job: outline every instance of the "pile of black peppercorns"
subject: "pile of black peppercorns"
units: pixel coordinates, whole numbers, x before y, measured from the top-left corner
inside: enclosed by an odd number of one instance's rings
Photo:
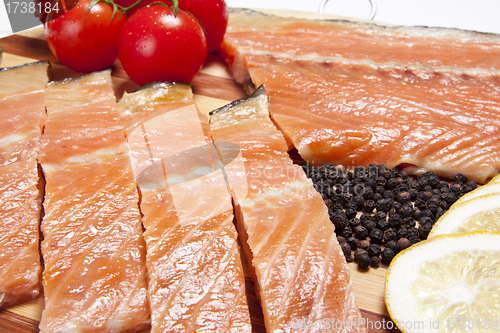
[[[383,165],[371,165],[367,168],[363,167],[347,168],[327,164],[321,167],[301,165],[307,175],[313,182],[315,188],[321,195],[328,209],[330,218],[335,227],[338,241],[348,262],[356,262],[360,268],[377,267],[381,264],[388,265],[398,252],[422,240],[426,239],[433,225],[462,195],[475,189],[478,185],[460,173],[456,175],[453,182],[441,180],[433,171],[414,177],[396,168],[389,169]]]

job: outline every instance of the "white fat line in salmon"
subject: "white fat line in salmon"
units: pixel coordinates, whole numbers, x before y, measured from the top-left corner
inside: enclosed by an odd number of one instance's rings
[[[373,61],[366,59],[351,59],[335,56],[321,56],[315,53],[299,55],[287,53],[275,52],[270,52],[265,50],[245,49],[241,49],[240,52],[242,56],[248,55],[252,56],[266,56],[278,59],[285,59],[293,61],[297,61],[312,62],[330,64],[337,64],[353,66],[367,66],[374,69],[395,70],[393,69],[414,72],[430,72],[449,73],[461,75],[478,76],[500,76],[500,70],[480,68],[467,68],[455,66],[445,66],[415,65],[403,64],[396,62],[386,62],[382,63]]]

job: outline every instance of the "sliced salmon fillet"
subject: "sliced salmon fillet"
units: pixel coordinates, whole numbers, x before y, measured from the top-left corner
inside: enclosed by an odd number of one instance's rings
[[[202,123],[193,100],[190,85],[162,83],[144,88],[132,94],[125,94],[119,103],[123,123],[127,134],[136,180],[141,192],[141,207],[145,229],[144,236],[147,244],[148,292],[151,308],[151,332],[251,332],[251,324],[245,289],[245,280],[239,252],[231,199],[220,165],[208,144]]]
[[[79,78],[49,83],[47,90],[47,110],[48,116],[42,140],[42,153],[41,162],[46,182],[44,205],[45,213],[41,227],[44,237],[41,248],[44,261],[43,282],[45,304],[40,325],[40,332],[132,332],[149,327],[145,257],[145,244],[142,235],[141,217],[138,205],[139,199],[134,180],[124,133],[120,122],[109,71],[103,71]]]
[[[295,147],[303,159],[314,165],[329,163],[350,166],[367,166],[373,163],[395,167],[401,165],[410,165],[409,171],[431,170],[444,177],[452,177],[458,172],[481,184],[500,172],[500,142],[495,139],[500,131],[500,76],[497,71],[481,68],[438,67],[415,65],[411,59],[386,58],[399,61],[407,61],[403,66],[341,57],[332,51],[330,56],[316,56],[312,54],[300,54],[302,39],[297,37],[296,52],[288,48],[277,54],[273,46],[282,40],[279,35],[260,41],[259,51],[247,49],[245,36],[229,32],[223,48],[236,79],[245,84],[250,80],[256,86],[264,84],[270,99],[270,111],[273,119],[283,132],[291,148]],[[404,57],[409,53],[389,44],[392,54]],[[480,51],[495,49],[470,42],[470,46]],[[373,51],[371,60],[385,61],[376,57],[385,52],[382,44],[380,53]],[[328,48],[328,43],[317,43],[317,54]],[[467,54],[466,59],[484,59]],[[325,28],[332,24],[328,23],[317,23]],[[432,49],[434,44],[427,41],[427,48]],[[253,28],[247,27],[248,34],[253,34]],[[459,48],[453,54],[460,58]],[[347,57],[358,57],[351,54],[341,54]],[[429,38],[422,32],[423,38]]]
[[[313,187],[301,167],[293,163],[288,154],[285,139],[269,118],[267,98],[261,87],[248,99],[244,99],[212,112],[210,121],[212,136],[222,160],[241,153],[244,171],[238,163],[226,163],[225,168],[235,201],[238,230],[247,244],[246,252],[253,267],[267,332],[366,332],[364,321],[354,299],[349,269],[336,238],[333,225],[329,219],[326,207],[320,195]]]
[[[230,13],[230,18],[223,49],[236,48],[241,54],[254,53],[281,53],[290,56],[308,56],[315,59],[323,57],[336,57],[361,60],[368,60],[378,63],[397,63],[411,65],[436,66],[446,66],[500,70],[500,36],[495,34],[474,32],[460,29],[389,26],[343,20],[312,20],[268,15],[253,11],[233,9]]]
[[[0,308],[7,307],[34,298],[39,295],[41,271],[39,248],[39,227],[43,193],[38,186],[40,182],[37,159],[39,155],[39,142],[42,132],[42,125],[45,114],[45,90],[47,83],[48,62],[39,62],[0,70],[0,144]]]
[[[350,166],[368,166],[372,164],[384,164],[391,168],[400,165],[409,165],[433,171],[442,176],[452,178],[459,172],[478,182],[483,183],[500,172],[500,141],[496,139],[500,134],[500,77],[493,75],[468,75],[452,72],[430,72],[425,70],[376,67],[372,66],[287,60],[260,56],[248,61],[250,70],[256,82],[265,84],[270,95],[271,105],[270,109],[274,119],[305,160],[316,165],[328,163]],[[283,91],[283,82],[276,77],[286,77],[290,82]]]

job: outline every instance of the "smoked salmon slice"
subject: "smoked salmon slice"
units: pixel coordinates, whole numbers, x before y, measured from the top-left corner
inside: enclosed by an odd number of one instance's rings
[[[482,68],[500,71],[500,35],[455,29],[441,28],[388,26],[343,20],[312,20],[270,15],[248,10],[234,9],[230,12],[229,24],[222,49],[227,53],[227,48],[236,48],[241,54],[280,53],[287,56],[306,56],[316,59],[336,57],[359,60],[367,60],[378,63],[395,63],[411,65],[475,68]]]
[[[0,70],[0,144],[0,308],[7,307],[37,297],[39,293],[41,270],[39,247],[39,227],[43,193],[40,189],[40,182],[38,169],[39,145],[45,113],[45,90],[48,80],[47,73],[49,62],[39,62]]]
[[[149,314],[147,291],[145,257],[145,244],[142,235],[141,217],[138,205],[139,197],[136,188],[124,133],[120,122],[109,71],[95,73],[81,78],[49,83],[46,97],[47,119],[42,140],[42,149],[41,163],[46,182],[44,205],[45,213],[41,227],[44,237],[41,248],[44,262],[43,281],[45,304],[40,325],[40,332],[132,332],[149,327]]]
[[[295,147],[304,160],[314,165],[330,164],[349,166],[368,166],[372,164],[384,164],[391,168],[401,165],[410,166],[408,170],[414,172],[429,170],[447,178],[461,172],[472,180],[483,183],[500,172],[500,141],[496,140],[500,132],[500,77],[498,70],[492,70],[500,60],[496,56],[486,63],[473,64],[485,68],[460,68],[455,66],[469,66],[465,63],[445,61],[432,51],[436,43],[427,41],[430,58],[418,55],[417,61],[403,58],[410,53],[390,44],[382,44],[379,51],[364,55],[369,61],[356,54],[339,54],[329,50],[329,43],[316,43],[316,52],[302,48],[302,34],[308,36],[310,30],[297,31],[296,50],[290,45],[278,50],[275,45],[283,42],[280,34],[271,34],[254,48],[249,47],[238,23],[237,16],[234,20],[236,34],[230,28],[222,48],[236,79],[243,84],[265,85],[270,101],[270,114],[284,134],[290,147]],[[497,36],[478,34],[479,38],[491,39],[496,42],[488,46],[471,42],[466,46],[478,52],[477,56],[464,50],[464,59],[488,59],[479,55],[482,51],[495,53],[500,44]],[[328,31],[337,29],[340,23],[299,21],[303,24],[317,24]],[[452,60],[463,56],[459,48],[454,50]],[[434,30],[426,34],[419,29],[422,38],[428,39]],[[405,61],[404,64],[390,64],[389,61]],[[247,27],[248,34],[254,34],[254,28]],[[270,25],[273,21],[268,17],[265,21]],[[257,30],[264,24],[257,23]],[[382,54],[384,59],[377,58]]]
[[[313,187],[301,167],[293,163],[288,154],[285,139],[269,118],[267,97],[261,86],[250,98],[237,101],[211,113],[210,121],[212,137],[223,162],[236,206],[236,218],[239,232],[247,246],[246,251],[253,268],[267,332],[366,332],[365,324],[354,299],[349,270],[334,231],[334,226],[329,219],[327,209],[320,195]],[[238,155],[242,155],[243,167],[235,162],[228,163],[228,156]]]
[[[193,101],[190,86],[182,84],[160,83],[145,87],[131,94],[125,94],[119,103],[121,117],[127,136],[136,179],[141,195],[140,205],[145,229],[144,236],[147,245],[148,293],[151,310],[151,332],[251,332],[250,315],[246,297],[245,280],[239,252],[230,193],[225,182],[220,164],[207,141],[206,132],[208,125],[204,126]]]

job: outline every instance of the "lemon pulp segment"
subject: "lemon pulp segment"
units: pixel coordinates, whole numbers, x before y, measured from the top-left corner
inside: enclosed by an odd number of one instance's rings
[[[464,234],[442,235],[420,242],[401,252],[393,259],[386,274],[385,297],[388,313],[402,332],[409,333],[464,332],[500,332],[500,233],[482,232],[473,232]]]
[[[462,317],[464,323],[470,322],[470,329],[461,331],[482,332],[486,326],[491,326],[500,316],[500,257],[498,252],[492,251],[457,251],[434,260],[421,263],[417,273],[418,278],[411,283],[411,292],[416,299],[416,310],[419,317],[437,320],[441,327],[440,332],[446,332],[453,331],[453,325],[458,328]],[[492,332],[499,332],[493,328]],[[473,330],[474,325],[477,329]]]
[[[463,224],[451,232],[453,233],[464,233],[474,231],[483,231],[500,232],[500,208],[496,208],[498,209],[487,210],[476,213],[464,220]]]

